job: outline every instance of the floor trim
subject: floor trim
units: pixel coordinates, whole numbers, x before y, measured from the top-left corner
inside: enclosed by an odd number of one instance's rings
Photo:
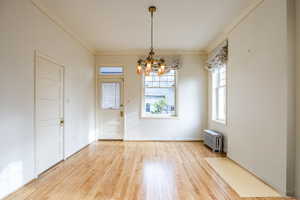
[[[124,140],[124,142],[203,142],[203,140]]]
[[[98,139],[98,141],[125,141],[122,139]]]
[[[75,152],[64,158],[64,161],[72,157],[73,156],[74,156],[86,148],[90,145],[94,143],[94,142],[98,142],[96,141],[94,141],[84,146]]]

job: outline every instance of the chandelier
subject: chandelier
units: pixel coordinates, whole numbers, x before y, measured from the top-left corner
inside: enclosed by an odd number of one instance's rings
[[[167,64],[163,58],[159,58],[158,56],[155,56],[155,54],[153,46],[153,15],[155,11],[156,13],[156,7],[154,6],[150,6],[149,9],[149,11],[151,15],[151,46],[150,51],[146,59],[139,59],[137,63],[137,74],[141,75],[142,74],[149,76],[151,72],[157,73],[159,75],[163,75],[163,74],[168,72],[173,69],[178,69],[178,65],[177,64],[171,65],[169,64],[168,66]]]

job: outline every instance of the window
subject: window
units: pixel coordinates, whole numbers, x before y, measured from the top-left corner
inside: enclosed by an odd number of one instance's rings
[[[123,67],[99,67],[99,74],[102,75],[123,75]]]
[[[160,76],[155,72],[151,72],[149,76],[144,76],[143,81],[143,88],[142,117],[175,117],[177,113],[176,110],[176,80],[177,74],[176,70],[169,70],[171,71]]]
[[[221,67],[216,69],[215,68],[212,74],[212,90],[213,88],[212,95],[212,116],[213,120],[219,121],[225,123],[226,119],[226,64]]]
[[[110,83],[102,83],[102,106],[101,104],[102,109],[119,109],[120,107],[120,83],[118,82],[112,82]]]

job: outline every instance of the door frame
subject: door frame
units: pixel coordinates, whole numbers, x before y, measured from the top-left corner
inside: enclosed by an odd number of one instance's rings
[[[122,134],[123,136],[121,140],[123,141],[125,140],[126,132],[126,105],[125,101],[126,97],[125,84],[126,86],[125,77],[125,66],[121,64],[111,65],[113,64],[106,65],[104,64],[98,65],[96,63],[95,68],[96,78],[95,83],[95,87],[96,91],[95,94],[96,120],[96,140],[100,140],[101,128],[99,124],[100,122],[101,117],[100,108],[100,98],[99,84],[104,81],[101,80],[106,79],[122,79],[123,83],[122,89],[123,93],[123,110],[124,114],[123,119],[123,132]],[[102,75],[99,73],[99,69],[102,67],[122,67],[123,69],[123,75]]]
[[[34,175],[36,179],[39,175],[37,169],[37,121],[36,123],[37,117],[37,107],[38,97],[37,93],[38,79],[38,73],[39,63],[38,61],[39,57],[47,60],[61,67],[62,69],[62,79],[63,77],[62,86],[63,86],[62,93],[62,114],[64,121],[64,125],[62,129],[62,143],[61,141],[62,149],[62,161],[66,159],[65,146],[66,146],[65,141],[66,141],[65,136],[65,131],[66,111],[65,101],[66,87],[66,69],[65,65],[59,63],[54,59],[46,54],[45,54],[38,50],[35,50],[34,55]]]

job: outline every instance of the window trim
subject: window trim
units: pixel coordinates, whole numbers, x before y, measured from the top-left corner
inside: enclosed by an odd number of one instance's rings
[[[145,75],[142,75],[141,78],[141,89],[140,108],[140,118],[143,119],[179,119],[179,114],[178,116],[179,111],[178,100],[179,86],[178,88],[179,79],[178,81],[179,74],[179,70],[176,70],[175,79],[175,115],[170,115],[156,114],[152,114],[150,115],[145,113],[144,108],[145,110],[144,102],[145,98],[145,86],[144,82],[145,78]]]
[[[225,75],[226,73],[225,80],[225,85],[220,86],[220,74],[218,71],[218,87],[214,88],[214,80],[213,75],[214,77],[214,72],[211,73],[211,93],[212,91],[211,100],[211,120],[216,123],[222,124],[223,125],[227,125],[228,116],[227,114],[228,106],[227,108],[228,98],[227,100],[228,92],[228,75],[227,77],[228,71],[227,64],[224,64],[225,70]],[[215,116],[217,116],[219,106],[218,101],[218,96],[217,94],[220,88],[225,88],[225,119],[223,120],[219,119]],[[213,97],[215,95],[216,100],[214,102]],[[214,111],[214,107],[216,108]]]

